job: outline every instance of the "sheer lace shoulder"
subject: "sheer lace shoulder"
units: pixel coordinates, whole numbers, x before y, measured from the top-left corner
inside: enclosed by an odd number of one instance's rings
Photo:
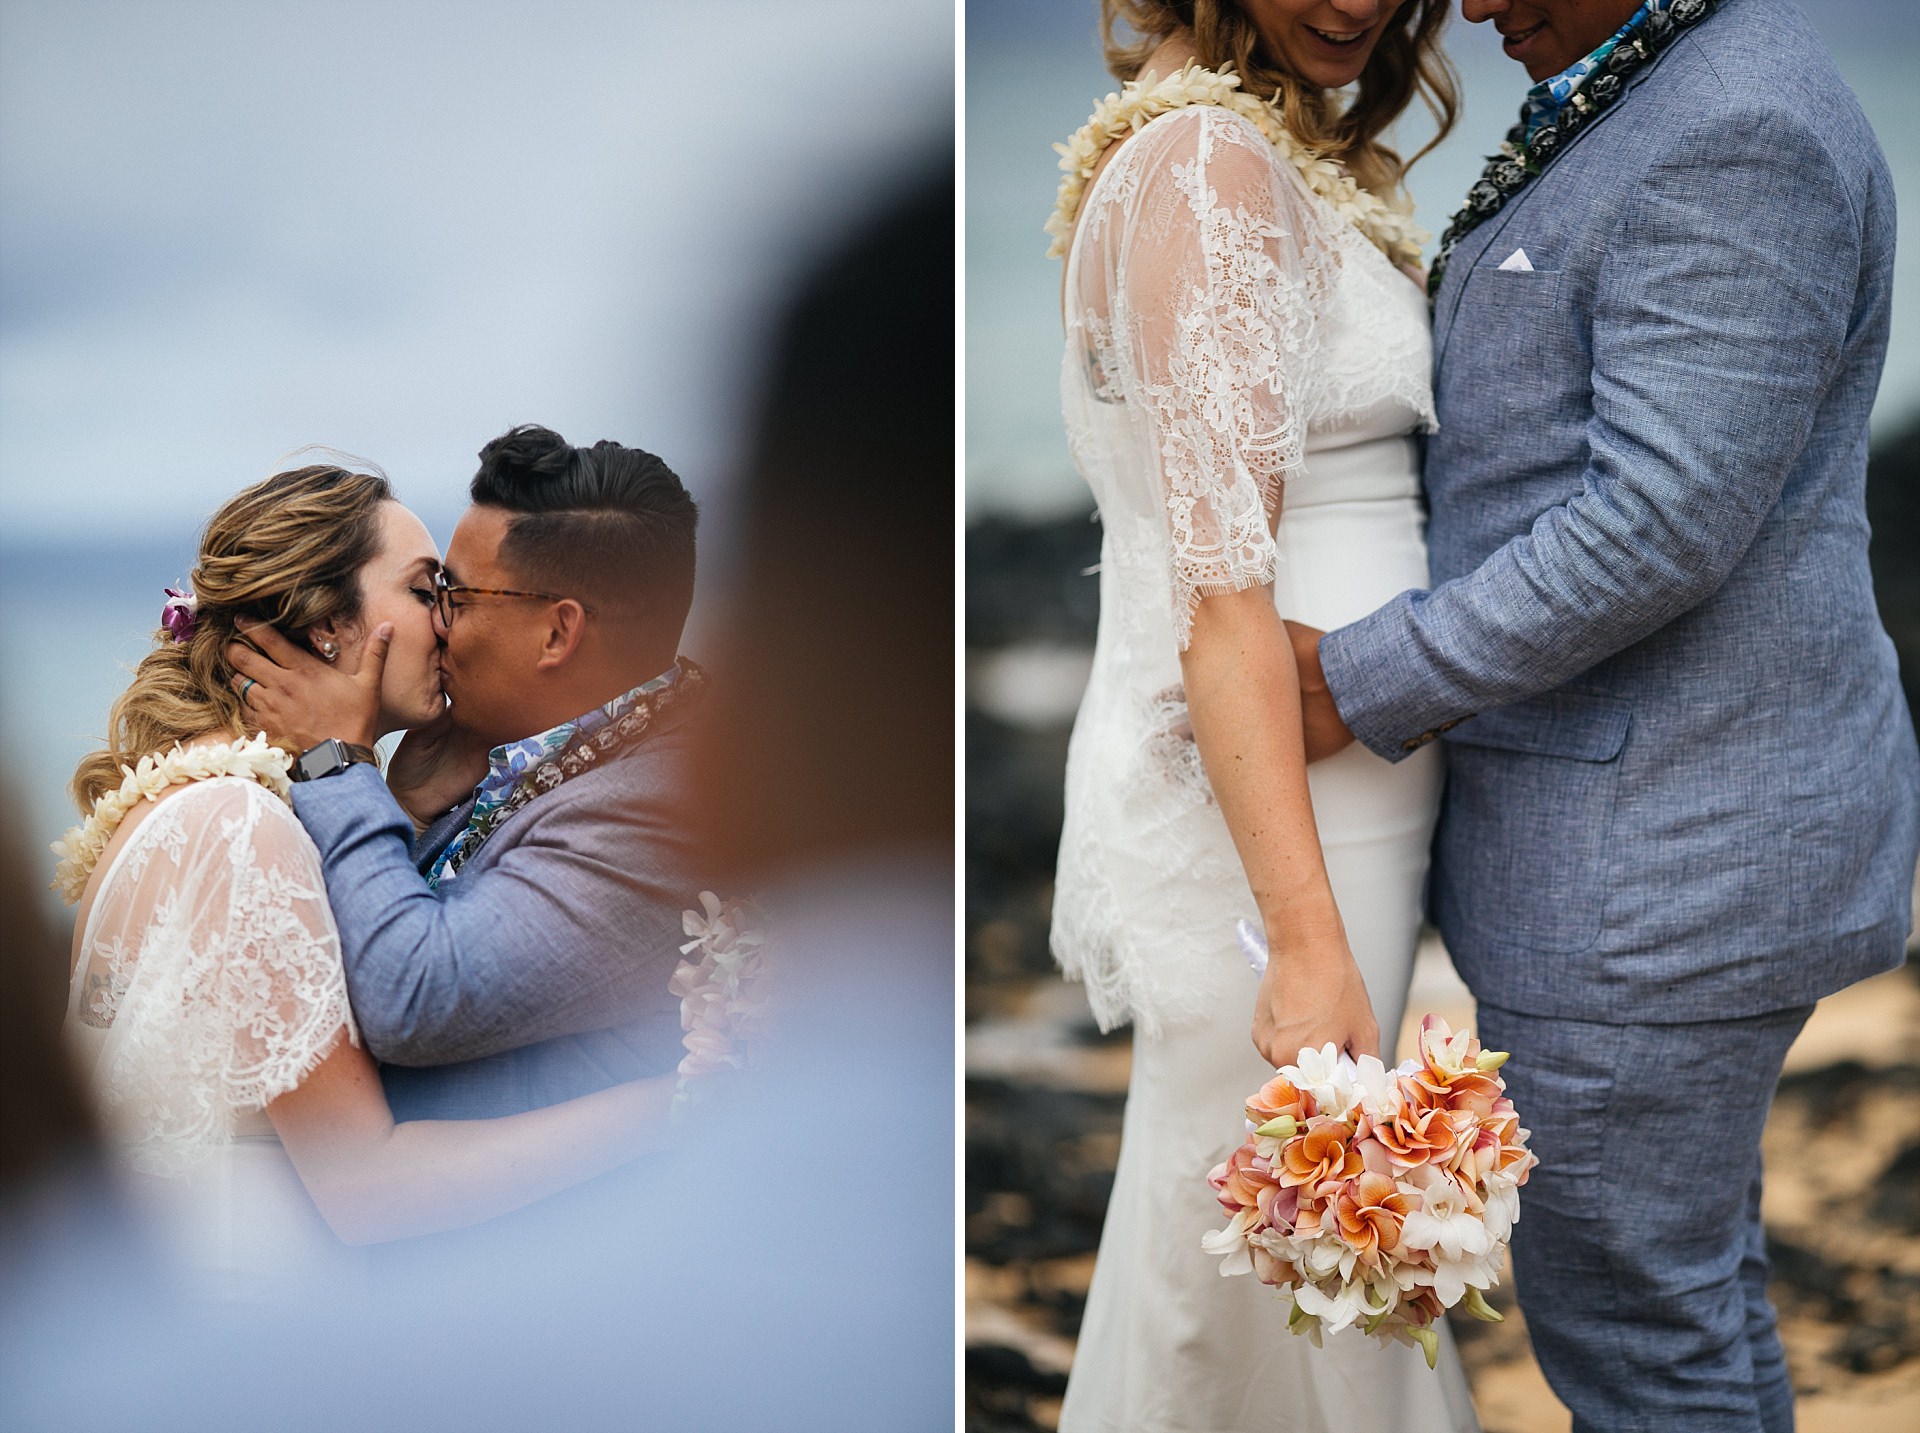
[[[317,851],[287,805],[253,781],[229,777],[197,782],[162,799],[101,875],[75,973],[74,1022],[100,1032],[93,1076],[99,1101],[139,1167],[164,1174],[231,1138],[237,1118],[294,1089],[346,1034],[355,1044],[337,934],[327,902]]]
[[[1221,109],[1196,106],[1163,114],[1126,143],[1090,196],[1070,285],[1070,303],[1084,327],[1090,366],[1113,400],[1133,402],[1152,421],[1158,456],[1156,500],[1163,509],[1176,636],[1183,649],[1190,638],[1192,608],[1202,597],[1271,582],[1276,565],[1271,529],[1281,483],[1303,469],[1313,370],[1319,347],[1316,323],[1341,257],[1337,238],[1310,196],[1249,120]]]

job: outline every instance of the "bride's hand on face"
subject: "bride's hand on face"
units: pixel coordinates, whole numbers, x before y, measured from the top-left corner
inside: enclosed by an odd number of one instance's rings
[[[1252,1040],[1262,1055],[1273,1067],[1294,1063],[1303,1047],[1317,1049],[1330,1042],[1353,1057],[1380,1053],[1380,1033],[1364,983],[1348,947],[1344,931],[1336,928],[1318,939],[1270,940],[1270,962],[1261,982],[1253,1019]]]
[[[360,609],[351,619],[328,619],[306,630],[304,648],[263,622],[238,622],[241,639],[227,645],[226,656],[235,673],[232,683],[251,719],[270,735],[303,750],[331,738],[367,746],[384,733],[434,723],[446,710],[439,665],[439,641],[433,620],[433,579],[440,556],[423,524],[398,502],[382,504],[380,549],[359,571]]]
[[[231,681],[248,715],[268,735],[303,751],[329,739],[370,747],[379,735],[380,687],[392,634],[391,624],[383,624],[358,647],[355,671],[341,669],[297,646],[269,624],[242,619],[236,623],[240,638],[228,644],[226,656],[235,673]]]

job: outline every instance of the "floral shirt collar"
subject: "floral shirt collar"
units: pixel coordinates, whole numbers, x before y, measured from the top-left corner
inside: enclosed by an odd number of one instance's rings
[[[1620,29],[1589,54],[1558,74],[1536,84],[1529,90],[1523,105],[1522,120],[1528,139],[1543,125],[1551,122],[1629,33],[1649,16],[1669,10],[1674,0],[1645,0]]]
[[[430,889],[457,876],[456,856],[484,827],[485,820],[504,804],[527,773],[579,736],[592,735],[640,705],[672,688],[682,675],[682,666],[676,666],[624,694],[569,721],[565,721],[537,735],[491,748],[487,774],[476,789],[473,809],[464,827],[438,855],[426,879]]]

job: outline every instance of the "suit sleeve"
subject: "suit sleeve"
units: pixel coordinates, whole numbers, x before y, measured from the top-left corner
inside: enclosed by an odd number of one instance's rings
[[[556,1037],[611,1027],[661,996],[679,959],[682,911],[699,903],[685,832],[616,792],[558,792],[516,814],[513,845],[482,873],[429,890],[412,857],[412,826],[371,767],[355,767],[335,777],[294,787],[295,809],[321,851],[355,1014],[369,1050],[388,1064],[424,1066],[472,1060]]]
[[[1782,112],[1727,112],[1672,136],[1661,158],[1644,174],[1624,177],[1636,192],[1605,244],[1593,303],[1591,452],[1577,495],[1549,509],[1472,571],[1429,592],[1411,592],[1322,640],[1321,657],[1336,704],[1354,734],[1376,753],[1396,761],[1448,723],[1556,688],[1710,598],[1728,578],[1777,502],[1838,369],[1853,326],[1862,256],[1862,226],[1833,157],[1802,122]]]

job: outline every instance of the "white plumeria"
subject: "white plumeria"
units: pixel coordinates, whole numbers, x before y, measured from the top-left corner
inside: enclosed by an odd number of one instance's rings
[[[1302,1284],[1292,1292],[1296,1305],[1302,1312],[1319,1320],[1326,1333],[1339,1333],[1359,1322],[1368,1322],[1391,1313],[1397,1304],[1400,1290],[1390,1276],[1373,1276]]]
[[[1240,91],[1241,77],[1230,72],[1216,72],[1194,63],[1163,79],[1149,72],[1100,100],[1087,123],[1063,144],[1055,144],[1063,174],[1054,211],[1045,228],[1053,240],[1048,257],[1065,255],[1080,202],[1102,153],[1113,141],[1144,127],[1151,119],[1175,109],[1196,105],[1220,107],[1250,120],[1273,147],[1300,173],[1308,186],[1397,265],[1418,266],[1429,233],[1413,221],[1411,201],[1402,191],[1387,199],[1361,188],[1342,166],[1303,143],[1288,130],[1277,105]]]
[[[742,1069],[749,1063],[749,1046],[764,1033],[769,1004],[763,957],[764,931],[753,907],[745,902],[724,903],[711,891],[700,892],[701,909],[683,912],[683,933],[692,938],[681,947],[682,954],[696,957],[679,963],[669,984],[670,992],[681,997],[681,1020],[686,1053],[679,1065],[674,1110],[682,1114],[689,1103],[692,1079],[723,1069]]]
[[[1467,1193],[1442,1171],[1427,1166],[1417,1170],[1400,1186],[1418,1191],[1422,1206],[1409,1212],[1402,1226],[1402,1238],[1409,1248],[1434,1251],[1453,1259],[1485,1255],[1494,1244],[1481,1220],[1473,1213]]]
[[[1352,1104],[1358,1069],[1353,1059],[1330,1042],[1317,1049],[1302,1049],[1294,1065],[1282,1066],[1279,1072],[1298,1089],[1312,1096],[1322,1114],[1344,1115]]]
[[[54,884],[69,905],[78,901],[109,840],[130,811],[142,801],[154,801],[172,786],[224,775],[242,776],[259,782],[284,800],[290,796],[292,756],[270,745],[262,732],[250,738],[174,748],[166,752],[144,754],[133,767],[122,766],[123,780],[119,788],[97,797],[87,818],[50,846],[60,859]]]
[[[1222,1259],[1219,1272],[1224,1277],[1252,1272],[1253,1266],[1250,1247],[1245,1237],[1253,1216],[1252,1211],[1242,1211],[1233,1218],[1225,1229],[1210,1232],[1202,1237],[1202,1251]]]

